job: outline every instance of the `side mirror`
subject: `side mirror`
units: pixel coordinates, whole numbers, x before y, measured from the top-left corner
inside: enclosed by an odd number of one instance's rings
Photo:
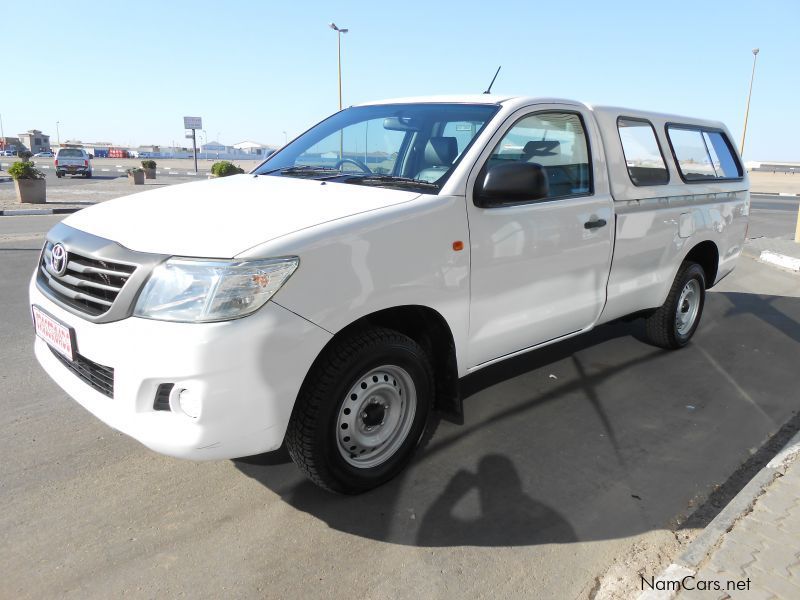
[[[476,182],[474,195],[475,205],[485,208],[520,202],[529,202],[539,200],[548,196],[549,190],[547,176],[542,166],[535,163],[513,161],[505,164],[496,164],[483,169]]]

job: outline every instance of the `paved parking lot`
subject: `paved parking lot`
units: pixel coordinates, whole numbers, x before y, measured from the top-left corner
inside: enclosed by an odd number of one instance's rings
[[[13,181],[0,179],[0,210],[27,208],[76,208],[157,187],[206,179],[213,161],[203,160],[198,161],[198,173],[194,172],[193,161],[186,159],[167,160],[159,159],[156,180],[145,180],[145,186],[134,186],[127,180],[126,169],[142,165],[139,159],[94,159],[93,164],[93,178],[72,177],[56,178],[51,159],[33,159],[45,175],[47,188],[47,201],[45,205],[19,205]],[[258,165],[259,161],[234,161],[247,171]],[[10,159],[0,159],[0,165],[8,165]]]
[[[32,358],[32,333],[25,289],[45,232],[59,217],[4,217],[0,225],[0,302],[4,308],[0,324],[0,473],[1,597],[40,598],[45,597],[108,598],[128,593],[148,597],[217,597],[324,598],[334,594],[361,598],[542,597],[586,597],[613,559],[637,554],[643,568],[658,573],[662,553],[693,533],[681,525],[715,487],[725,482],[759,446],[797,413],[797,357],[800,350],[800,288],[797,277],[742,257],[738,269],[709,295],[701,328],[687,349],[670,353],[640,342],[639,322],[608,324],[585,336],[486,369],[464,380],[466,417],[463,427],[443,423],[412,467],[392,483],[361,497],[335,497],[306,482],[282,451],[245,460],[194,463],[158,456],[94,419],[50,382]],[[789,224],[766,215],[763,225],[781,229]],[[704,521],[694,518],[690,527],[703,527]]]

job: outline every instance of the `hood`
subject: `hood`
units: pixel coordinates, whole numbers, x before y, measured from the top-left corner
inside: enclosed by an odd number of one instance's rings
[[[413,200],[419,193],[364,186],[273,176],[257,176],[246,174],[169,186],[112,200],[82,210],[67,217],[63,222],[72,227],[116,242],[132,250],[163,254],[216,258],[229,258],[257,245],[294,232],[327,222]]]

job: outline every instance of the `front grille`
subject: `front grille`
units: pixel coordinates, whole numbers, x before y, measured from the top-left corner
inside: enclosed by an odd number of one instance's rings
[[[51,265],[53,243],[48,241],[45,246],[39,268],[38,279],[40,284],[47,287],[60,302],[92,316],[99,316],[108,311],[124,285],[135,270],[135,266],[85,256],[73,251],[69,251],[66,272],[59,276]]]
[[[108,397],[113,399],[114,383],[114,369],[94,362],[76,353],[73,361],[71,361],[55,350],[50,348],[51,352],[63,365],[69,369],[82,380],[94,389]]]

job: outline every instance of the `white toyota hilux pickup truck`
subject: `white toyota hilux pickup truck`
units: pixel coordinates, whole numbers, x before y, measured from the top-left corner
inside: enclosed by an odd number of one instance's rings
[[[68,394],[101,420],[161,453],[192,459],[234,458],[274,450],[285,444],[294,461],[313,481],[330,490],[354,494],[379,485],[401,472],[438,415],[460,416],[459,379],[486,366],[587,331],[600,324],[629,315],[641,316],[651,343],[667,348],[684,347],[698,328],[706,290],[732,271],[745,239],[749,209],[749,182],[725,125],[718,122],[554,99],[484,95],[387,101],[352,107],[334,114],[280,149],[251,173],[169,187],[112,200],[72,214],[49,232],[29,289],[36,335],[35,353],[43,368]]]

